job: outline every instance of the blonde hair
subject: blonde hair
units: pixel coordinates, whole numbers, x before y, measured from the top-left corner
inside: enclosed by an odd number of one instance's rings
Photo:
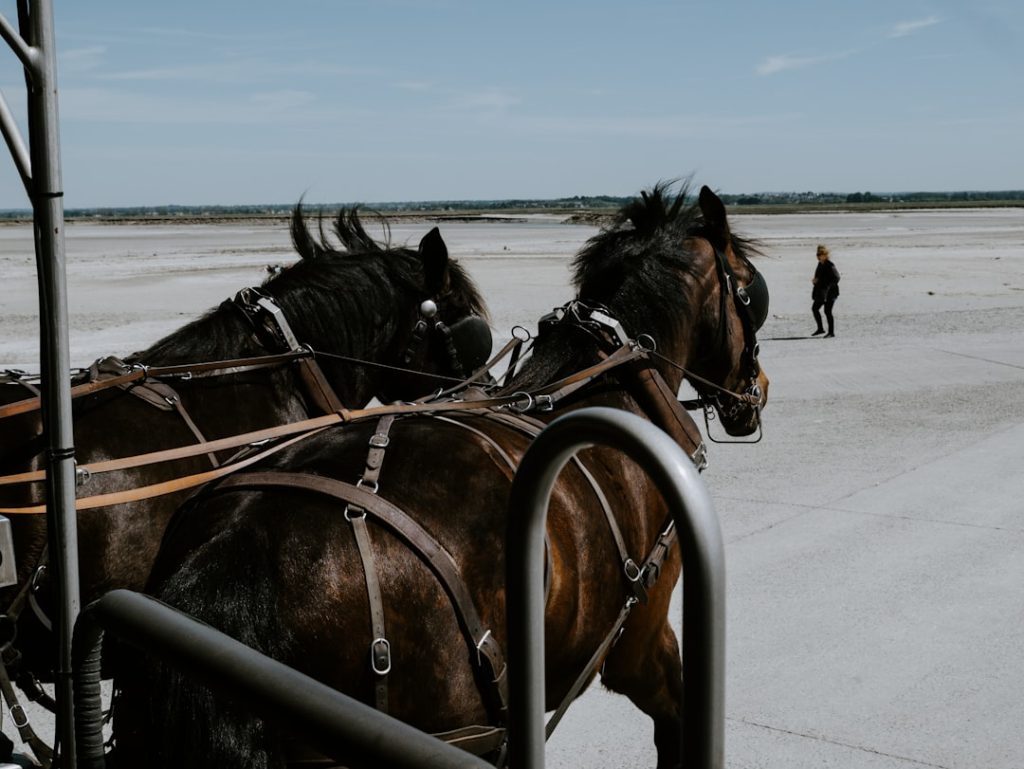
[[[823,254],[827,256],[830,254],[828,247],[823,244],[818,244],[816,253],[819,255]]]

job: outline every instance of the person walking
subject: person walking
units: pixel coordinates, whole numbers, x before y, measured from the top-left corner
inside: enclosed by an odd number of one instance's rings
[[[818,264],[812,282],[812,311],[817,327],[812,336],[818,336],[824,334],[827,339],[835,336],[834,329],[833,306],[836,299],[839,295],[839,288],[840,274],[834,263],[830,261],[830,251],[824,244],[818,244],[816,254]],[[828,326],[827,334],[823,326],[820,311],[823,307]]]

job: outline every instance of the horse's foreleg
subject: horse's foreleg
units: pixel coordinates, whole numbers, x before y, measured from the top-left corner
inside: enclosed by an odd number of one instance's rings
[[[678,643],[674,632],[665,618],[654,627],[646,628],[644,623],[631,623],[635,619],[645,619],[635,615],[626,631],[607,659],[602,676],[602,683],[611,690],[625,695],[654,721],[654,736],[658,757],[657,769],[673,769],[680,766],[682,691],[681,666]],[[641,606],[634,610],[634,615],[652,607]]]

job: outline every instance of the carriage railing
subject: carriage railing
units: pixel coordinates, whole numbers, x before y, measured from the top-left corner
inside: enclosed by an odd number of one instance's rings
[[[18,0],[19,30],[15,30],[0,13],[0,35],[25,67],[29,145],[27,150],[6,102],[0,94],[0,127],[32,206],[39,287],[41,368],[46,387],[43,414],[47,446],[47,490],[51,554],[59,600],[57,617],[58,657],[55,661],[56,676],[57,730],[69,758],[63,765],[73,767],[74,739],[71,688],[71,633],[79,608],[77,524],[75,506],[75,472],[70,390],[70,357],[64,236],[64,216],[58,121],[55,35],[51,0]]]
[[[518,468],[511,491],[509,523],[506,538],[509,707],[509,764],[517,769],[541,769],[544,765],[545,722],[544,573],[544,541],[548,501],[558,473],[578,450],[597,444],[622,450],[648,473],[668,505],[677,529],[683,564],[683,616],[681,638],[683,670],[682,754],[688,767],[720,769],[724,766],[725,580],[724,553],[719,524],[707,492],[692,461],[668,435],[642,418],[621,410],[593,407],[572,412],[555,420],[534,440]]]
[[[608,408],[586,408],[558,418],[536,438],[524,458],[513,484],[508,542],[508,677],[510,684],[509,765],[521,769],[544,767],[543,538],[548,498],[559,471],[578,450],[597,443],[621,449],[647,471],[666,500],[678,530],[684,568],[683,633],[683,750],[689,767],[720,769],[724,764],[724,556],[718,522],[706,490],[691,460],[664,432],[635,415]],[[294,732],[331,757],[353,767],[393,766],[402,769],[445,767],[468,769],[491,765],[326,686],[145,595],[117,589],[91,605],[82,613],[75,632],[74,655],[78,766],[100,769],[105,761],[100,686],[100,654],[105,631],[194,676],[222,694],[252,708],[253,712]]]

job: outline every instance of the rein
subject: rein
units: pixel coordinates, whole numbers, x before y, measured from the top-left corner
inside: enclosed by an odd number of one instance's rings
[[[245,372],[279,365],[314,355],[311,350],[306,349],[299,351],[272,355],[168,366],[147,366],[140,364],[124,364],[128,370],[123,374],[74,386],[71,390],[72,398],[82,397],[108,389],[162,377],[172,377],[184,380]],[[41,406],[41,397],[36,396],[0,407],[0,419],[39,410]]]

